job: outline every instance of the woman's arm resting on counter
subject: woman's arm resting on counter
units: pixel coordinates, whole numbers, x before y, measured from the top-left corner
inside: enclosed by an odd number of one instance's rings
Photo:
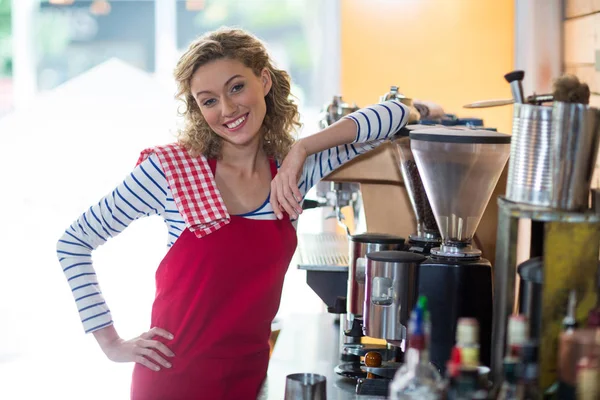
[[[271,197],[271,203],[276,215],[281,219],[284,209],[294,220],[302,211],[300,204],[306,194],[318,181],[357,156],[375,148],[394,134],[408,122],[409,111],[407,107],[399,102],[393,100],[361,109],[343,118],[330,126],[315,134],[301,139],[294,145],[283,162],[277,176],[272,182]]]

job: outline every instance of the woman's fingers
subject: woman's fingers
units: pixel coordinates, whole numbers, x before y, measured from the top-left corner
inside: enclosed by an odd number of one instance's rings
[[[275,214],[278,219],[282,219],[282,212],[279,206],[277,183],[276,178],[272,181],[271,186],[270,202],[272,207]]]
[[[295,198],[299,212],[300,213],[302,213],[302,204],[301,206],[302,199],[302,195],[298,187],[297,183],[297,179],[293,178],[295,177],[290,176],[289,179],[289,186]]]
[[[169,362],[162,357],[155,351],[149,348],[145,348],[141,347],[139,349],[139,353],[147,358],[151,359],[152,360],[158,364],[161,365],[166,368],[170,368],[171,366],[170,362]]]
[[[135,362],[144,366],[151,370],[155,371],[159,371],[160,367],[141,355],[137,355],[135,358]]]
[[[144,339],[151,339],[155,337],[155,336],[159,336],[170,340],[174,338],[173,334],[161,328],[155,327],[153,327],[148,331],[142,334],[140,337]]]
[[[284,193],[284,197],[292,211],[293,212],[289,215],[291,216],[295,219],[297,218],[301,211],[295,196],[292,192],[292,191],[288,185],[284,185],[283,187]]]
[[[278,182],[278,199],[279,203],[284,209],[291,218],[293,219],[297,218],[296,212],[293,205],[295,202],[287,185],[280,179]]]
[[[290,175],[280,172],[273,180],[271,186],[271,197],[270,201],[276,216],[281,220],[283,211],[285,211],[292,219],[296,219],[302,212],[301,202],[302,196],[297,186],[296,179]]]
[[[161,342],[154,340],[148,340],[142,339],[140,342],[141,347],[158,349],[156,350],[160,351],[163,354],[169,357],[174,357],[174,353],[164,344]]]
[[[136,344],[135,357],[136,362],[154,371],[159,371],[160,369],[159,365],[167,368],[171,368],[171,363],[158,354],[154,349],[155,349],[166,356],[173,357],[174,353],[164,344],[156,340],[151,339],[157,336],[170,340],[174,337],[171,333],[161,328],[154,327],[141,335]]]

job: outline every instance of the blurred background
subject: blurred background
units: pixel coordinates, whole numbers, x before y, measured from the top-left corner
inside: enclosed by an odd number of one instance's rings
[[[37,399],[55,397],[63,399],[128,399],[132,365],[108,362],[91,335],[84,335],[71,294],[56,258],[56,243],[63,231],[84,211],[110,191],[132,170],[142,149],[174,141],[179,120],[172,71],[179,56],[196,36],[223,25],[247,28],[263,40],[279,67],[288,71],[293,79],[293,92],[301,109],[307,132],[316,130],[318,110],[339,87],[339,50],[334,44],[339,34],[338,2],[283,0],[126,1],[0,0],[0,164],[2,183],[0,250],[0,399]],[[113,313],[119,334],[130,339],[149,328],[155,269],[166,252],[167,232],[160,217],[137,220],[122,235],[93,252],[101,286]],[[303,272],[290,268],[281,318],[296,311],[321,312],[321,302],[306,284]]]
[[[196,36],[223,25],[246,28],[262,39],[279,67],[289,71],[304,125],[299,136],[317,132],[319,111],[335,94],[342,94],[345,101],[362,106],[373,104],[394,85],[411,98],[434,101],[457,116],[484,118],[486,125],[510,133],[512,107],[465,111],[461,105],[479,100],[512,97],[503,75],[516,68],[526,68],[531,77],[525,84],[526,91],[547,92],[563,68],[561,51],[563,14],[560,0],[65,0],[0,0],[0,215],[0,399],[107,399],[127,399],[132,365],[117,365],[107,360],[91,335],[84,335],[72,297],[55,255],[56,241],[75,218],[110,191],[133,169],[141,149],[174,141],[179,121],[172,71],[179,56]],[[154,270],[166,252],[167,231],[159,217],[138,220],[119,236],[94,252],[94,264],[120,334],[129,339],[148,329],[150,310],[154,294]],[[279,317],[284,320],[297,313],[323,313],[323,303],[305,283],[305,273],[291,265],[286,279]],[[322,210],[307,210],[300,221],[298,232],[310,232],[322,228]]]

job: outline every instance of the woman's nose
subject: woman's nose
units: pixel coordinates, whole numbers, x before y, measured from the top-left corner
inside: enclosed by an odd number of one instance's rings
[[[223,100],[222,101],[222,113],[223,117],[230,117],[235,116],[235,115],[237,111],[237,107],[235,103],[227,96],[224,96]]]

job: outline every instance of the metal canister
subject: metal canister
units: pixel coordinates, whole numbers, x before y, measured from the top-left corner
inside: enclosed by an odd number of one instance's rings
[[[525,104],[514,104],[513,125],[506,198],[515,202],[547,207],[551,205],[553,192],[551,164],[552,116],[552,107],[540,106]]]
[[[600,110],[583,104],[554,102],[552,114],[553,118],[552,129],[553,134],[552,153],[552,161],[553,195],[552,206],[558,209],[572,211],[582,211],[588,208],[590,187],[595,166],[599,140],[600,122]]]
[[[400,342],[406,339],[408,319],[417,299],[418,291],[419,265],[427,258],[418,254],[400,251],[381,251],[367,254],[363,332],[366,336]]]
[[[365,273],[367,260],[365,259],[368,253],[387,250],[403,250],[405,239],[394,235],[371,233],[364,233],[355,235],[349,237],[349,261],[348,282],[347,309],[348,313],[354,317],[362,317],[363,311],[365,292]]]

